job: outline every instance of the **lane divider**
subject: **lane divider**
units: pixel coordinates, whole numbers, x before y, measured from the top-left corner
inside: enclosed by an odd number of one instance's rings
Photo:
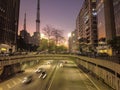
[[[78,68],[78,71],[83,73],[89,80],[96,88],[98,90],[102,90],[89,78],[87,74],[86,74],[81,70],[77,67],[79,66],[75,66]],[[80,76],[81,76],[81,75],[80,74]]]
[[[54,71],[53,76],[50,82],[50,84],[48,88],[48,90],[50,90],[51,87],[55,77],[57,70],[58,64],[57,64]]]
[[[44,88],[43,86],[41,90],[49,90],[52,84],[51,83],[53,80],[54,75],[58,65],[58,61],[57,61],[53,68],[51,72],[46,80],[46,85],[45,83]]]

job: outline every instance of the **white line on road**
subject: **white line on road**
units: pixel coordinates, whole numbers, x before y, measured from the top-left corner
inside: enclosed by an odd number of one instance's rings
[[[11,87],[8,83],[7,86],[8,88],[12,88]]]
[[[2,90],[4,89],[0,87],[0,90]]]
[[[83,79],[81,78],[87,89],[89,90],[89,88],[85,83]],[[80,73],[79,73],[80,77],[82,77]],[[76,70],[78,73],[79,71],[80,70]]]
[[[88,74],[87,76],[84,72],[84,74],[93,84],[97,89],[98,90],[100,90],[100,88],[88,77]]]
[[[102,90],[88,77],[88,75],[84,73],[84,72],[81,70],[82,73],[90,80],[91,83],[97,88],[97,90]],[[79,68],[78,68],[79,69]],[[78,71],[79,71],[79,70]],[[81,74],[80,75],[81,75]]]
[[[19,78],[18,79],[21,83],[22,80]]]
[[[58,66],[58,64],[55,70],[55,72],[52,79],[50,84],[48,88],[48,90],[50,90],[51,87],[54,79],[57,71],[56,70]]]
[[[13,79],[12,81],[14,84],[15,86],[17,84]]]

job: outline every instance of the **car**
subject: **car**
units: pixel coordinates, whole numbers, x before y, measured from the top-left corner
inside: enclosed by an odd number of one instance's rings
[[[31,82],[32,80],[32,75],[30,75],[26,77],[25,76],[22,82],[23,84],[27,84]]]
[[[34,71],[37,73],[41,73],[43,69],[42,68],[38,68]]]
[[[47,75],[46,71],[42,71],[43,72],[39,75],[38,79],[39,78],[45,79]]]

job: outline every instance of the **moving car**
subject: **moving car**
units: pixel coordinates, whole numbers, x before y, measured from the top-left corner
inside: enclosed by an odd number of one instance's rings
[[[34,71],[37,73],[41,73],[42,72],[42,68],[38,68]]]
[[[30,75],[26,77],[25,76],[22,82],[23,84],[27,84],[31,82],[32,80],[32,75]]]
[[[45,71],[42,71],[43,72],[39,75],[38,79],[39,78],[45,79],[47,75]]]

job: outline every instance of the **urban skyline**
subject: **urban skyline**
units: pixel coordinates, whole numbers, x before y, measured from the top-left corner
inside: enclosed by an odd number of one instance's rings
[[[83,0],[78,1],[80,0],[75,1],[73,0],[69,1],[67,0],[63,2],[62,0],[51,0],[53,1],[47,0],[40,0],[40,27],[41,25],[40,29],[42,30],[46,25],[50,25],[61,30],[64,30],[65,37],[67,38],[66,35],[67,34],[70,32],[72,32],[76,27],[75,23],[77,15],[80,10],[80,8],[83,2]],[[21,0],[20,6],[19,27],[19,31],[23,29],[23,26],[24,14],[26,11],[27,20],[26,18],[27,22],[27,31],[30,32],[31,35],[33,35],[33,33],[36,29],[36,23],[35,25],[36,15],[36,8],[37,0],[31,1],[33,0],[25,0],[27,1]]]
[[[120,90],[120,0],[59,0],[0,0],[0,90]],[[68,38],[68,46],[69,47],[65,46],[66,41],[65,37]],[[42,32],[46,37],[42,39],[40,36]],[[21,5],[21,11],[20,8],[20,3]]]

